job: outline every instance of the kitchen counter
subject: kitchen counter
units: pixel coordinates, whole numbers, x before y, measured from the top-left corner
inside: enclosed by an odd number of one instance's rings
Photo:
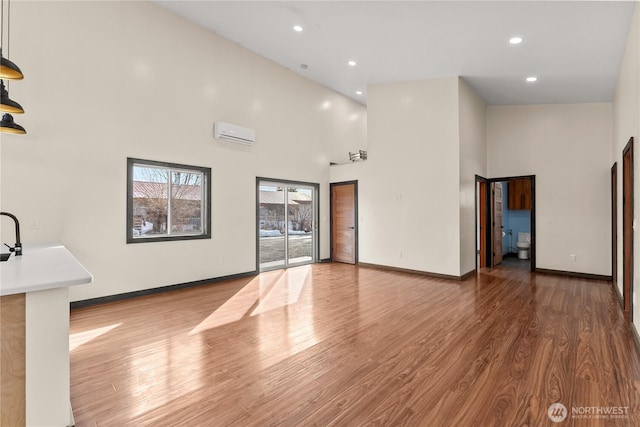
[[[75,257],[62,245],[24,245],[23,250],[23,255],[18,257],[13,254],[7,261],[0,263],[0,296],[44,290],[67,286],[90,283],[94,278]]]
[[[0,330],[2,338],[2,351],[0,355],[0,409],[2,425],[64,427],[74,424],[70,402],[69,305],[69,286],[91,283],[94,278],[77,259],[62,245],[28,245],[23,246],[23,256],[17,257],[13,254],[6,262],[0,262]]]

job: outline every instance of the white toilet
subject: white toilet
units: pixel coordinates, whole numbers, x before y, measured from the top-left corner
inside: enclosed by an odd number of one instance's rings
[[[518,259],[529,259],[529,254],[531,239],[531,233],[519,232],[518,235],[518,240],[516,246],[518,253]]]

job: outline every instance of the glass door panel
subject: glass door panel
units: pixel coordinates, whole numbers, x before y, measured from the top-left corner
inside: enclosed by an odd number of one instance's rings
[[[284,188],[276,186],[266,185],[259,185],[259,205],[258,209],[259,213],[259,258],[260,270],[284,267],[286,258],[286,239],[285,196]]]
[[[312,263],[317,260],[317,232],[316,228],[317,210],[316,204],[318,185],[310,184],[258,180],[258,256],[259,270],[263,271],[297,265]]]
[[[314,256],[314,191],[312,187],[292,186],[288,186],[287,196],[288,202],[288,230],[287,234],[288,256],[288,265],[313,262]]]

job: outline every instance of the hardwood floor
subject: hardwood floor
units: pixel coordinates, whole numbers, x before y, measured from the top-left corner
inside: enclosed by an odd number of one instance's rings
[[[612,287],[608,282],[536,274],[520,269],[487,269],[463,283],[343,264],[318,264],[264,273],[259,276],[74,310],[71,314],[71,392],[77,426],[358,426],[363,425],[406,426],[625,426],[640,425],[640,360]],[[550,404],[561,402],[570,414],[564,423],[552,423],[547,414]],[[620,413],[623,418],[604,418],[603,411]]]

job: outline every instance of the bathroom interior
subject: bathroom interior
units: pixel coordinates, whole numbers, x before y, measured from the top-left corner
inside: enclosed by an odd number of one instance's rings
[[[523,268],[530,269],[531,217],[531,180],[527,179],[515,179],[502,182],[503,200],[504,199],[502,216],[503,236],[502,246],[503,258],[500,264],[503,267]]]

